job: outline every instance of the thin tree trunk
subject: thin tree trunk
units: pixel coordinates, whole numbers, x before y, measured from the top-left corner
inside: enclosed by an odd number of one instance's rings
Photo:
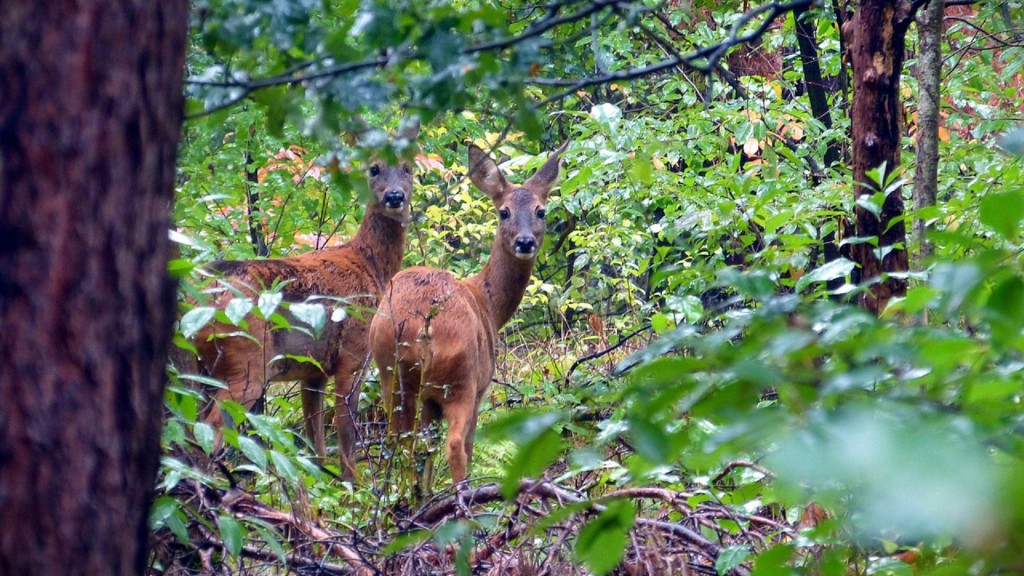
[[[917,142],[917,159],[914,183],[914,206],[916,210],[935,205],[937,189],[940,96],[942,22],[945,0],[933,0],[918,14],[917,20],[919,43],[919,53],[917,61],[917,75],[919,91],[918,103]],[[913,234],[915,242],[919,247],[918,269],[933,253],[933,247],[926,237],[927,228],[925,220],[916,217],[913,222]]]
[[[247,223],[250,237],[255,257],[267,257],[269,253],[269,248],[267,244],[265,235],[261,229],[260,224],[258,203],[259,199],[259,175],[252,154],[253,138],[255,130],[253,125],[249,127],[249,137],[246,142],[245,161]]]
[[[818,50],[813,20],[805,16],[809,11],[804,7],[794,11],[793,14],[799,51],[808,98],[813,115],[827,129],[832,128],[832,121],[828,105],[827,95],[822,77],[818,54]],[[840,160],[838,145],[834,139],[828,139],[823,160],[826,168],[836,163]]]
[[[853,175],[855,198],[876,193],[866,173],[883,165],[887,175],[899,169],[900,120],[901,112],[899,93],[900,75],[904,60],[905,38],[910,17],[910,2],[897,0],[861,0],[852,23],[852,62],[854,90],[852,112]],[[880,313],[892,298],[904,295],[907,287],[906,279],[889,275],[908,271],[905,226],[903,222],[904,208],[901,186],[886,194],[878,215],[857,204],[854,210],[856,237],[863,239],[876,239],[878,244],[865,242],[853,246],[852,254],[860,269],[862,280],[873,282],[861,298],[861,306],[876,314]]]
[[[165,271],[169,254],[168,228],[183,103],[182,86],[188,3],[184,1],[98,0],[22,1],[0,0],[0,311],[0,509],[0,575],[139,574],[146,568],[147,518],[159,457],[162,388],[175,306],[175,285]]]

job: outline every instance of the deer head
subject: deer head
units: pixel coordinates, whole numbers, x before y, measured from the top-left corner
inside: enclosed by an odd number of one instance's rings
[[[560,154],[567,148],[568,141],[554,152],[537,172],[520,186],[510,184],[504,177],[494,160],[474,144],[469,147],[469,177],[476,187],[492,199],[499,216],[499,223],[496,238],[496,246],[505,250],[518,259],[531,261],[536,258],[544,236],[547,197],[559,173]]]
[[[401,158],[393,165],[386,162],[379,158],[374,158],[368,167],[367,173],[370,189],[373,195],[372,203],[374,207],[379,207],[384,215],[400,222],[405,222],[409,220],[410,205],[407,191],[411,191],[413,187],[413,167],[409,161]],[[398,137],[411,142],[415,141],[418,135],[420,126],[418,121],[413,121],[411,125],[399,132]]]

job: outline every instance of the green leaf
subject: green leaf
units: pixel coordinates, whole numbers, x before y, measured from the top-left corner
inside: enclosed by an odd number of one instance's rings
[[[591,117],[611,132],[614,132],[617,125],[622,118],[622,111],[616,106],[609,103],[602,103],[592,107],[590,111]]]
[[[180,321],[180,325],[182,333],[185,338],[190,338],[196,334],[200,329],[211,321],[216,313],[216,308],[210,307],[196,307],[184,314]]]
[[[650,462],[656,465],[666,464],[672,452],[670,440],[663,429],[656,423],[644,418],[630,418],[629,423],[630,436],[637,452]]]
[[[259,295],[258,299],[257,306],[263,318],[268,319],[274,314],[283,299],[283,295],[279,292],[264,292]]]
[[[651,324],[652,328],[656,334],[661,335],[674,326],[669,318],[664,314],[658,313],[651,316]]]
[[[177,500],[168,496],[163,496],[156,499],[151,507],[149,518],[149,524],[154,529],[165,524],[166,519],[179,509],[179,505]]]
[[[650,157],[642,157],[638,154],[633,160],[629,169],[630,175],[643,185],[649,185],[653,180],[654,169]]]
[[[193,435],[197,443],[204,452],[209,456],[212,452],[215,436],[213,428],[208,424],[204,422],[198,422],[193,425]]]
[[[289,311],[300,321],[310,326],[315,336],[319,337],[326,322],[326,313],[325,308],[322,304],[314,303],[294,303],[289,305]]]
[[[256,530],[262,537],[265,542],[277,556],[282,564],[287,563],[287,553],[278,536],[275,532],[263,526],[257,526]]]
[[[670,295],[666,297],[666,305],[673,311],[682,315],[685,321],[691,323],[698,323],[702,318],[704,312],[702,303],[699,297],[690,294],[680,296],[676,295]]]
[[[232,557],[237,557],[241,551],[243,539],[243,529],[240,523],[230,516],[222,515],[218,518],[218,524],[221,537],[225,547],[225,551]]]
[[[984,276],[977,264],[969,263],[943,263],[936,266],[930,282],[931,286],[943,294],[942,301],[947,312],[951,312],[960,307],[964,300],[978,285],[982,281]]]
[[[1015,192],[987,194],[982,200],[979,209],[980,218],[982,223],[1005,238],[1012,240],[1019,235],[1021,221],[1024,216],[1024,194]]]
[[[801,277],[796,286],[797,291],[801,290],[810,283],[825,282],[839,278],[845,277],[851,273],[857,265],[855,263],[844,258],[839,258],[813,270],[809,273]]]
[[[564,452],[566,445],[559,434],[548,428],[538,436],[525,443],[519,443],[519,448],[513,460],[508,467],[506,474],[502,482],[502,494],[507,499],[513,498],[518,491],[519,482],[524,478],[538,475],[547,466],[556,460]]]
[[[431,538],[432,532],[428,530],[413,530],[408,532],[402,533],[394,538],[382,549],[382,553],[386,555],[391,555],[423,542]]]
[[[180,543],[187,545],[190,540],[185,520],[184,515],[180,510],[177,510],[165,519],[165,524],[168,528],[176,537]]]
[[[286,456],[271,449],[270,456],[276,470],[288,483],[295,483],[299,481],[298,470],[294,463]]]
[[[226,315],[233,325],[239,326],[254,307],[251,298],[234,298],[229,301],[224,310]]]
[[[205,376],[190,374],[179,374],[178,377],[181,380],[191,381],[216,388],[226,390],[227,386],[221,381],[217,379]]]
[[[249,437],[240,435],[238,438],[238,447],[246,457],[260,468],[260,470],[265,470],[268,462],[265,449],[258,443]]]
[[[636,511],[633,502],[629,500],[621,500],[612,503],[594,519],[586,524],[580,531],[575,548],[576,555],[594,574],[605,574],[612,571],[622,560],[628,539],[628,534],[634,523]]]
[[[510,440],[520,445],[530,442],[549,430],[556,425],[565,420],[565,414],[558,411],[537,412],[529,410],[519,410],[487,425],[481,432],[484,438]]]
[[[790,576],[796,572],[788,565],[794,551],[794,546],[791,544],[783,544],[768,548],[757,556],[754,563],[754,568],[751,573],[751,576]]]
[[[749,546],[743,545],[741,546],[734,546],[723,549],[716,560],[715,567],[719,575],[724,575],[735,568],[741,565],[744,560],[749,556],[750,552]]]

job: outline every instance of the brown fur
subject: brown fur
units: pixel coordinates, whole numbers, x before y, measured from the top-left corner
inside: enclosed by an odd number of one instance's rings
[[[343,477],[354,479],[355,413],[358,406],[360,376],[368,360],[367,336],[369,317],[358,315],[359,309],[375,309],[385,285],[399,269],[404,254],[409,207],[413,188],[412,167],[406,161],[392,167],[376,160],[369,169],[368,175],[372,196],[357,234],[345,245],[280,259],[215,262],[210,266],[223,273],[226,281],[250,296],[279,280],[288,280],[282,291],[287,302],[301,302],[312,296],[343,297],[355,310],[339,323],[330,320],[330,311],[337,303],[327,300],[320,300],[328,309],[328,319],[318,339],[296,330],[271,330],[271,324],[251,314],[245,319],[250,338],[235,336],[216,336],[237,331],[237,327],[220,324],[208,325],[194,337],[203,367],[214,377],[223,381],[228,387],[215,395],[216,405],[229,398],[249,408],[262,396],[266,383],[273,381],[301,381],[305,431],[318,455],[325,456],[322,397],[328,376],[334,377],[336,398],[335,419]],[[384,195],[389,193],[404,192],[404,202],[401,207],[386,208]],[[219,407],[213,407],[206,421],[218,428],[223,427],[223,416]],[[271,360],[284,354],[314,358],[320,365],[288,359]],[[218,299],[216,305],[222,308],[237,295],[226,290]],[[403,136],[414,140],[418,127]]]
[[[530,279],[537,252],[542,243],[545,227],[543,213],[549,191],[557,177],[563,145],[521,188],[508,183],[493,160],[478,148],[470,146],[470,180],[493,200],[500,219],[490,258],[479,274],[460,281],[447,271],[418,267],[406,269],[392,279],[370,327],[370,348],[381,374],[382,391],[394,434],[410,432],[414,425],[417,401],[422,403],[420,427],[444,417],[449,423],[446,453],[454,482],[465,480],[471,457],[479,406],[494,373],[496,332],[512,317],[520,302]],[[532,243],[533,250],[524,254],[524,243]]]

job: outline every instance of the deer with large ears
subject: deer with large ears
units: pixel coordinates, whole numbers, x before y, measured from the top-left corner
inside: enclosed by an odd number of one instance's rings
[[[493,159],[475,145],[469,147],[469,176],[474,185],[492,199],[500,221],[489,259],[479,274],[461,281],[446,271],[422,267],[409,268],[397,274],[385,290],[384,297],[370,327],[370,348],[380,372],[382,391],[394,435],[409,433],[416,424],[417,402],[420,406],[419,426],[423,427],[443,417],[449,422],[446,453],[453,481],[459,483],[467,477],[480,404],[495,371],[497,331],[514,315],[528,285],[545,230],[546,199],[559,173],[560,156],[569,142],[564,143],[522,187],[508,183]]]
[[[237,327],[214,323],[199,331],[194,339],[203,367],[214,377],[224,382],[227,388],[216,392],[215,405],[206,416],[207,422],[219,429],[224,425],[220,402],[231,399],[251,409],[270,381],[300,381],[305,431],[319,457],[326,455],[323,418],[323,393],[329,376],[334,378],[336,400],[334,423],[337,430],[342,477],[354,479],[355,415],[358,407],[359,381],[368,361],[369,316],[349,315],[340,321],[329,319],[318,335],[295,330],[271,330],[271,324],[250,313],[245,319],[249,336],[232,335]],[[358,232],[346,245],[279,259],[213,262],[209,267],[224,274],[224,281],[251,297],[257,288],[286,280],[282,292],[288,302],[301,302],[315,295],[344,299],[350,305],[364,309],[375,309],[386,284],[399,269],[404,255],[414,180],[412,165],[403,159],[392,166],[378,159],[368,164],[367,173],[371,194]],[[419,132],[418,122],[401,132],[400,137],[414,142]],[[217,305],[224,308],[237,294],[228,289],[218,298]]]

